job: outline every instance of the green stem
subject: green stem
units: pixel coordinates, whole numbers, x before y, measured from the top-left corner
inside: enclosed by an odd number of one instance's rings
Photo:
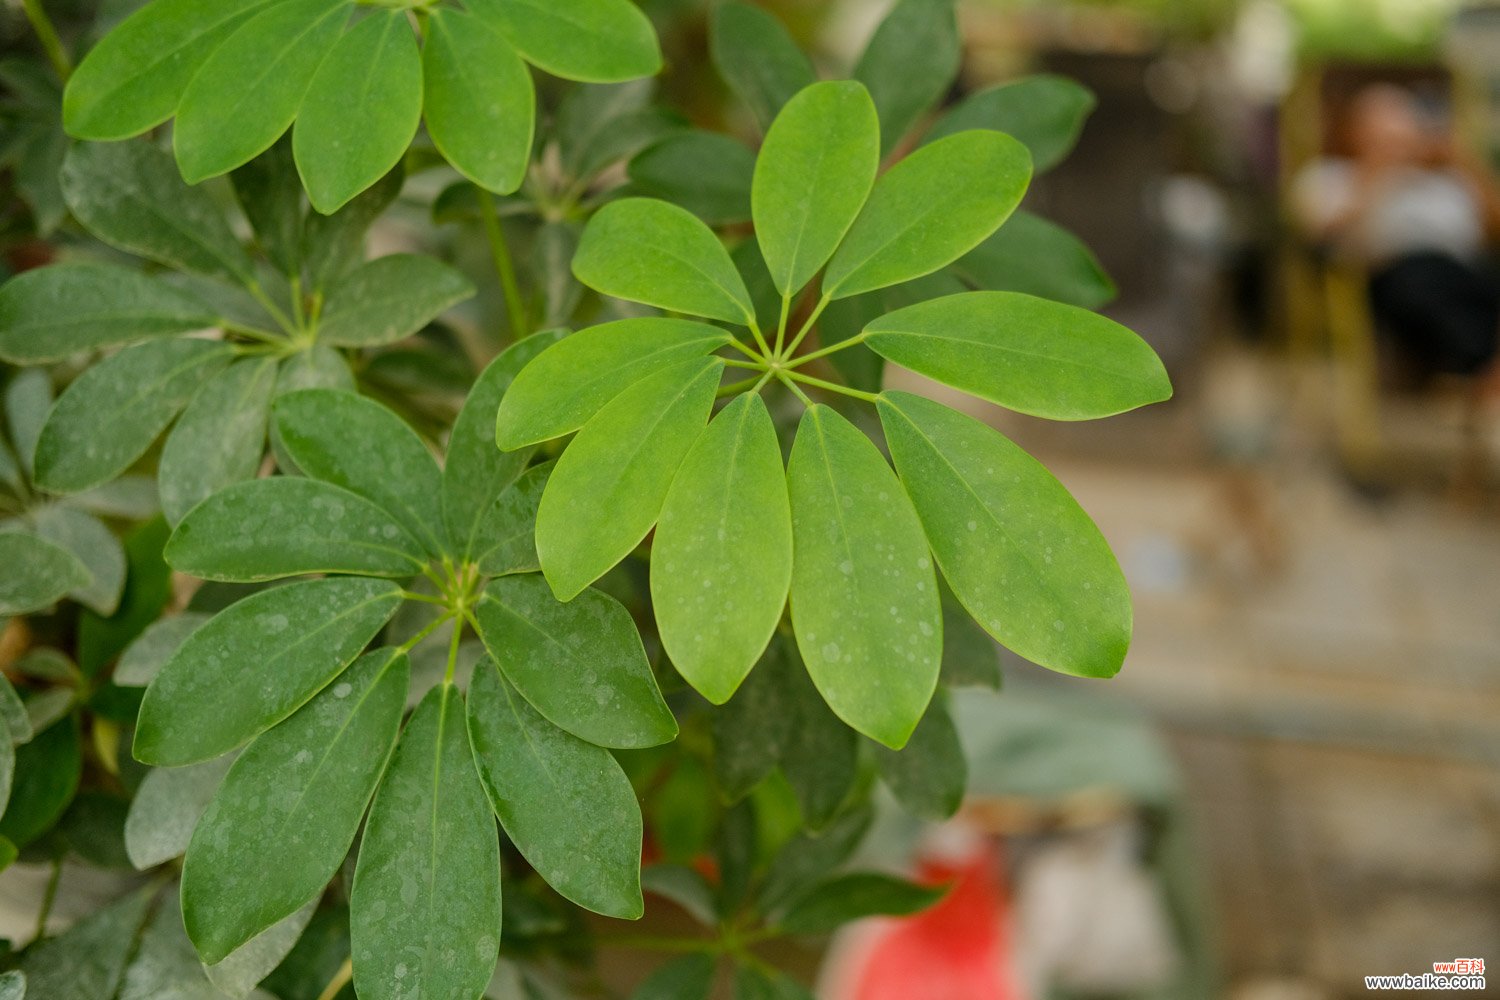
[[[757,371],[762,371],[767,370],[767,366],[764,362],[758,361],[743,361],[731,358],[724,361],[727,367],[746,369]]]
[[[463,629],[463,618],[459,617],[455,619],[449,649],[447,664],[443,683],[450,686],[453,682],[456,666],[461,634]],[[464,614],[468,614],[466,608]]]
[[[814,405],[812,400],[797,386],[790,376],[792,374],[784,371],[778,370],[775,377],[787,388],[802,401],[805,406],[810,407]]]
[[[409,652],[417,645],[444,624],[455,617],[454,612],[450,611],[437,618],[422,629],[415,635],[397,649],[403,653]],[[455,629],[455,633],[459,630]]]
[[[286,339],[284,334],[244,325],[228,320],[220,319],[217,325],[226,332],[241,335],[259,341],[268,343],[285,344]]]
[[[799,331],[785,350],[779,353],[779,357],[784,359],[792,355],[811,330],[822,313],[832,300],[826,293],[819,301],[817,305],[801,326]]]
[[[790,371],[786,374],[791,378],[825,390],[842,394],[874,403],[879,401],[880,397],[878,395],[810,376],[800,372]]]
[[[61,877],[63,862],[61,856],[53,859],[53,867],[46,886],[37,921],[33,941],[40,941],[46,936],[46,925],[55,901]]]
[[[784,363],[783,367],[789,370],[797,368],[809,362],[833,354],[864,342],[867,334],[863,331],[856,336],[824,347],[816,351],[793,358]]]
[[[742,353],[748,358],[759,363],[763,364],[767,363],[767,357],[760,354],[746,345],[737,338],[731,337],[728,345]]]
[[[317,1000],[333,1000],[352,979],[352,956],[344,961],[319,995]]]
[[[41,5],[41,0],[22,0],[25,13],[49,61],[61,80],[66,83],[72,73],[72,64],[51,20]]]
[[[753,387],[758,388],[769,374],[768,372],[759,378],[753,377],[721,386],[716,394],[716,398],[724,398]]]
[[[752,314],[747,313],[747,320],[748,326],[762,354],[768,357],[773,353],[768,342],[759,327],[756,317]]]
[[[782,305],[777,330],[775,348],[775,355],[779,356],[782,350],[788,322],[792,297],[790,293],[784,293],[782,297]]]
[[[524,305],[522,301],[512,259],[501,226],[500,218],[493,197],[489,191],[479,187],[479,198],[484,229],[490,246],[494,264],[500,280],[513,340],[519,340],[529,333]]]
[[[448,602],[445,598],[429,595],[422,594],[407,590],[403,590],[400,595],[403,599],[442,606],[446,608],[448,606]]]
[[[298,337],[303,333],[302,329],[291,320],[285,312],[268,295],[258,281],[253,279],[245,283],[246,289],[289,336]]]

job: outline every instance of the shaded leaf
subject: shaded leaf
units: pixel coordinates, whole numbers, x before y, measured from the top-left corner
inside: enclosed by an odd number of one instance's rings
[[[714,891],[702,874],[689,866],[669,864],[655,864],[641,870],[640,875],[641,886],[646,893],[662,897],[674,903],[704,926],[712,927],[718,924],[718,915]]]
[[[161,668],[193,631],[207,621],[212,616],[201,612],[188,611],[158,620],[149,625],[122,653],[111,679],[118,685],[143,687],[149,684]]]
[[[778,922],[780,928],[790,933],[807,934],[829,933],[852,921],[872,916],[903,916],[922,911],[943,896],[945,889],[920,886],[891,876],[874,873],[850,873],[835,877],[815,887],[792,904]]]
[[[217,990],[231,998],[244,998],[275,969],[279,966],[295,946],[317,910],[319,902],[316,898],[297,911],[268,928],[219,962],[204,968],[205,975]]]
[[[794,705],[788,690],[788,644],[784,637],[773,635],[759,661],[732,697],[720,708],[713,710],[709,715],[714,747],[714,773],[723,793],[731,802],[740,800],[775,769],[792,737]]]
[[[265,153],[234,171],[231,177],[237,202],[250,223],[262,250],[284,275],[300,274],[303,229],[304,199],[301,180],[294,163],[290,141],[285,139],[276,143]]]
[[[186,851],[194,829],[233,761],[233,756],[225,756],[186,767],[151,769],[142,781],[130,805],[124,828],[125,848],[131,863],[139,870],[144,870],[181,856]]]
[[[889,153],[919,119],[940,101],[957,76],[961,60],[961,46],[953,0],[899,0],[877,29],[854,68],[854,78],[867,86],[880,115],[882,155]]]
[[[0,835],[21,849],[53,827],[71,802],[77,790],[82,770],[82,749],[78,720],[70,716],[44,726],[35,716],[32,721],[38,735],[15,750],[14,773],[8,803],[0,820]]]
[[[829,825],[849,798],[858,776],[858,743],[856,734],[832,712],[814,684],[792,645],[786,644],[787,666],[783,674],[790,719],[781,755],[781,769],[797,800],[806,829],[820,831]]]
[[[0,576],[0,614],[7,615],[25,614],[46,608],[73,590],[89,586],[92,578],[88,570],[73,554],[56,544],[25,532],[9,530],[0,532],[0,564],[11,568]]]
[[[708,1000],[712,993],[716,969],[715,957],[708,954],[691,954],[671,960],[654,971],[630,996],[630,1000]]]
[[[278,369],[272,359],[246,359],[233,363],[206,382],[189,403],[165,441],[158,467],[158,486],[162,510],[169,524],[177,524],[192,507],[221,488],[254,477],[264,454],[268,413]]]
[[[87,571],[91,579],[88,583],[69,591],[69,596],[100,614],[105,616],[112,615],[118,606],[124,586],[127,566],[124,550],[116,536],[101,522],[90,514],[53,504],[35,511],[34,520],[38,536],[71,553]]]
[[[770,864],[757,900],[768,915],[774,916],[785,909],[786,904],[807,891],[807,887],[844,862],[854,853],[872,826],[874,812],[867,806],[843,814],[817,834],[799,833],[784,845]]]
[[[26,977],[27,996],[40,1000],[94,1000],[115,996],[146,919],[151,900],[159,891],[155,885],[133,892],[80,920],[62,934],[45,939],[26,951],[19,967]]]
[[[942,699],[934,699],[906,746],[898,752],[879,746],[875,747],[875,759],[882,778],[901,804],[914,814],[926,819],[941,820],[951,817],[962,804],[967,780],[967,765],[959,735]]]
[[[694,130],[671,135],[642,151],[630,161],[628,172],[633,192],[665,200],[686,209],[710,225],[716,226],[748,221],[751,216],[751,188],[756,156],[738,140],[718,133]]]
[[[1097,104],[1093,93],[1075,80],[1051,74],[1038,74],[992,87],[970,95],[941,117],[923,140],[929,142],[967,129],[980,128],[1004,132],[1023,142],[1031,152],[1036,172],[1041,173],[1056,165],[1074,148],[1086,120]]]
[[[397,254],[370,260],[330,287],[317,334],[321,342],[336,346],[370,347],[393,342],[416,333],[455,304],[474,295],[474,288],[460,272],[428,256]]]
[[[542,494],[553,467],[553,462],[529,468],[514,484],[501,493],[479,527],[476,539],[476,559],[480,572],[486,575],[503,575],[525,572],[539,572],[540,565],[535,546],[535,521]]]
[[[799,91],[816,81],[816,75],[808,58],[790,37],[781,23],[769,12],[755,5],[733,1],[714,6],[710,21],[709,43],[712,60],[719,73],[739,98],[749,107],[761,129],[767,129],[783,106]]]

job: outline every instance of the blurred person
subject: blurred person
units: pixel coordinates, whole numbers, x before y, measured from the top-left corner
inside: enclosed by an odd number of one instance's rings
[[[1380,83],[1360,91],[1350,107],[1346,123],[1349,157],[1315,160],[1297,178],[1293,192],[1293,209],[1312,237],[1329,252],[1360,262],[1370,270],[1370,300],[1377,323],[1427,372],[1488,376],[1490,385],[1500,387],[1496,363],[1500,339],[1500,279],[1488,254],[1500,233],[1500,195],[1487,171],[1455,142],[1449,129],[1437,127],[1410,90]]]

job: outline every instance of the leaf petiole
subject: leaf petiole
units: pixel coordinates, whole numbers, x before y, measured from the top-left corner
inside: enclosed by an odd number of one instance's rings
[[[790,371],[785,373],[788,377],[825,390],[842,394],[873,403],[878,402],[880,398],[878,395],[810,376],[800,372]]]
[[[727,384],[720,387],[716,394],[716,398],[724,398],[738,393],[747,389],[758,389],[769,375],[769,370],[763,376],[753,377]]]
[[[455,612],[449,611],[434,620],[422,629],[414,636],[398,647],[399,651],[404,653],[409,652],[417,645],[444,624],[456,617]],[[455,628],[455,634],[459,631]]]
[[[838,352],[864,342],[866,338],[866,332],[862,331],[857,336],[823,347],[816,351],[790,359],[783,363],[783,367],[788,370],[795,369],[809,362]]]
[[[816,306],[803,323],[797,334],[784,350],[778,353],[779,358],[783,360],[790,357],[806,337],[823,312],[833,299],[826,292],[820,299]]]
[[[810,407],[814,405],[812,400],[796,385],[791,376],[793,374],[782,370],[776,370],[775,373],[777,379],[802,401],[805,406]]]
[[[483,225],[490,247],[494,265],[500,279],[513,341],[521,340],[529,331],[523,302],[509,248],[506,242],[493,196],[481,186],[478,190]]]
[[[450,642],[447,664],[443,684],[448,685],[452,684],[455,672],[459,647],[464,624],[464,618],[468,616],[466,607],[462,614],[453,614],[454,625]]]

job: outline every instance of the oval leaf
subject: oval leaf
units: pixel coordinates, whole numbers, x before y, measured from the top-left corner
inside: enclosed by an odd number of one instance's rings
[[[402,600],[396,584],[361,578],[332,578],[294,583],[255,593],[224,610],[196,631],[180,647],[149,686],[142,703],[134,741],[136,759],[164,766],[176,766],[210,759],[232,749],[292,714],[342,671],[385,624]]]
[[[476,14],[504,31],[526,60],[557,77],[588,82],[620,82],[656,74],[661,69],[661,55],[652,23],[631,0],[468,0]]]
[[[785,472],[774,424],[759,394],[744,394],[725,407],[694,444],[678,470],[666,498],[653,543],[650,583],[653,604],[664,648],[682,676],[714,704],[725,703],[763,653],[782,615],[792,574],[792,527]]]
[[[795,555],[789,604],[797,642],[811,678],[834,712],[854,729],[896,750],[904,745],[924,713],[937,683],[942,647],[940,598],[922,527],[889,466],[869,438],[827,406],[810,407],[799,426],[788,467]]]
[[[907,307],[876,320],[866,327],[866,342],[877,353],[912,370],[963,391],[1020,412],[1058,420],[1080,420],[1108,416],[1171,397],[1171,383],[1158,356],[1139,336],[1111,320],[1085,310],[1018,293],[980,291],[948,296]]]
[[[941,100],[955,80],[961,65],[961,42],[953,0],[899,0],[878,27],[855,67],[853,76],[868,87],[878,109],[881,126],[882,155],[889,153],[919,119]]]
[[[1093,253],[1081,240],[1063,228],[1025,211],[1017,211],[1000,229],[952,265],[952,269],[974,288],[1021,292],[1088,309],[1100,308],[1116,296],[1116,286]]]
[[[944,820],[954,815],[962,804],[967,782],[967,763],[956,727],[941,698],[936,698],[931,704],[906,746],[899,752],[876,746],[875,759],[880,775],[900,803],[917,816],[936,821]]]
[[[166,440],[158,468],[158,489],[163,515],[174,526],[193,506],[220,488],[254,477],[264,455],[268,413],[278,366],[271,359],[245,359],[234,363],[208,381],[192,399]]]
[[[824,294],[831,298],[841,298],[917,278],[956,260],[994,232],[1016,208],[1027,188],[1031,175],[1030,156],[1022,144],[1001,133],[969,130],[926,146],[902,160],[877,181],[866,204],[830,263],[824,278]]]
[[[717,226],[747,221],[752,217],[751,194],[756,155],[738,140],[722,134],[699,130],[693,130],[667,137],[639,153],[628,165],[628,175],[634,192],[669,201],[686,209],[710,225]]]
[[[855,920],[873,916],[906,916],[926,909],[944,895],[945,888],[920,886],[885,874],[856,872],[836,876],[814,887],[791,906],[779,922],[780,929],[791,933],[812,934],[829,933]]]
[[[231,754],[213,760],[181,768],[154,768],[148,771],[131,802],[124,829],[125,849],[136,870],[144,870],[181,856],[186,851],[195,827],[234,760]]]
[[[1031,152],[1036,171],[1040,173],[1056,165],[1074,148],[1087,118],[1097,104],[1093,92],[1076,81],[1062,76],[1039,74],[992,87],[970,95],[940,118],[923,140],[929,142],[968,129],[981,128],[1005,132],[1025,144]]]
[[[46,608],[71,591],[89,585],[93,577],[80,561],[67,550],[53,543],[17,530],[0,531],[0,564],[10,568],[0,575],[0,615],[19,615]]]
[[[480,636],[511,684],[550,722],[586,741],[604,747],[635,748],[658,745],[674,738],[678,728],[660,693],[631,616],[619,602],[601,592],[589,589],[565,605],[555,600],[539,575],[498,578],[488,585],[475,612]]]
[[[1050,669],[1086,677],[1112,677],[1121,666],[1130,641],[1132,618],[1128,589],[1115,557],[1092,521],[1047,469],[998,432],[974,419],[935,402],[904,393],[888,393],[878,406],[892,455],[944,575],[962,604],[990,634],[1020,655]]]
[[[88,583],[69,592],[70,596],[102,616],[111,616],[118,607],[126,577],[126,556],[119,540],[103,523],[90,514],[54,503],[37,510],[34,515],[34,523],[38,536],[70,552],[86,570],[90,578]]]
[[[367,262],[337,282],[328,290],[326,304],[318,328],[318,341],[335,346],[370,347],[393,342],[416,333],[450,307],[474,295],[474,287],[460,272],[432,258],[420,255],[395,254]]]
[[[503,829],[534,869],[565,897],[590,910],[621,919],[638,919],[644,911],[639,874],[642,842],[642,814],[630,781],[609,751],[567,733],[542,717],[505,681],[492,659],[484,658],[475,669],[468,700],[468,729],[480,775]]]
[[[481,573],[487,575],[504,575],[524,572],[532,573],[541,571],[535,545],[535,521],[542,494],[554,463],[545,463],[529,469],[510,487],[501,494],[482,521],[476,534],[475,559]]]
[[[761,129],[768,128],[782,107],[802,89],[816,82],[816,74],[808,58],[791,38],[782,24],[769,12],[755,5],[732,0],[715,6],[711,14],[709,44],[713,63],[735,94],[749,107]]]

